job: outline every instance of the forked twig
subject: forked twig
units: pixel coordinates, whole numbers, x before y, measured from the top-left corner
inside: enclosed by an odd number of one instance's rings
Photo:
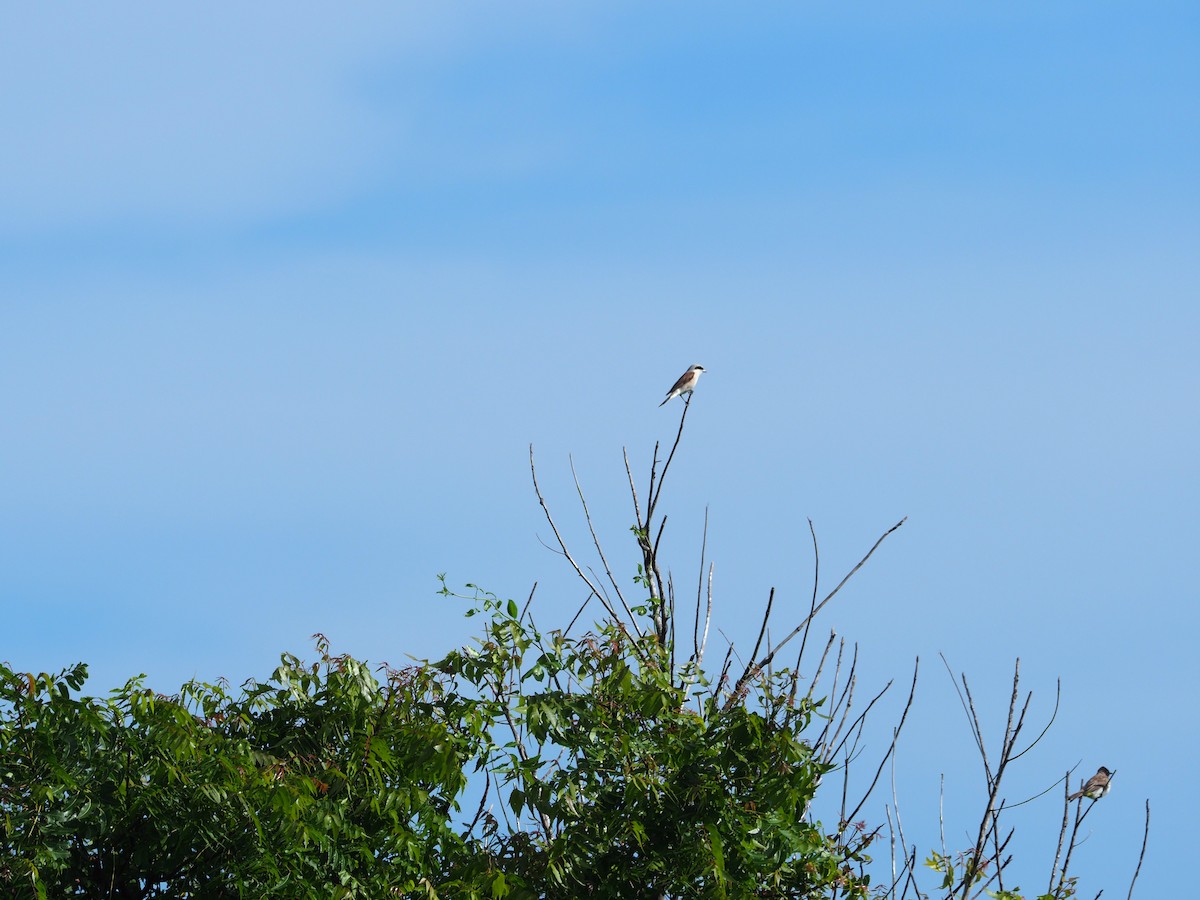
[[[893,732],[893,739],[888,749],[880,763],[874,778],[850,817],[852,819],[856,816],[871,794],[887,762],[894,753],[898,739],[914,700],[919,668],[919,658],[915,661],[913,680],[910,688],[910,692],[899,722]]]
[[[866,554],[822,601],[814,607],[810,614],[785,637],[767,656],[756,662],[751,659],[731,694],[731,698],[739,696],[744,685],[767,665],[775,655],[797,635],[805,630],[816,614],[820,612],[869,559],[886,538],[903,525],[907,518],[906,516],[882,534]]]

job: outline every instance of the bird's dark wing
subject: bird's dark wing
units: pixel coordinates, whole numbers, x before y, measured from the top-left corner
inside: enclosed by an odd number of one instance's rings
[[[684,388],[692,377],[693,373],[691,369],[690,369],[679,378],[668,392],[668,395]]]

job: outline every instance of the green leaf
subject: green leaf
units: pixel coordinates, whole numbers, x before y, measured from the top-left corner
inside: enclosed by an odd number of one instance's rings
[[[522,810],[525,804],[526,794],[518,788],[514,788],[511,793],[509,799],[509,805],[515,815],[520,816]]]
[[[719,892],[718,896],[722,897],[726,896],[725,886],[726,882],[725,869],[722,840],[715,826],[711,823],[706,825],[710,840],[710,845],[713,857],[714,868],[718,878],[718,886]]]

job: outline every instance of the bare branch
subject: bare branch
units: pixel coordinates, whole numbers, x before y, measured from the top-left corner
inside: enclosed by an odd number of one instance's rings
[[[643,525],[638,497],[626,448],[622,448],[623,456],[635,513],[635,521],[640,529]]]
[[[852,819],[856,816],[871,794],[883,770],[884,766],[894,753],[898,739],[914,700],[919,668],[919,657],[914,664],[914,674],[909,696],[904,708],[899,722],[894,730],[892,742],[880,763],[875,776],[861,800],[850,817]]]
[[[1072,827],[1070,839],[1067,843],[1067,848],[1060,874],[1056,894],[1061,894],[1069,869],[1069,865],[1073,851],[1077,845],[1077,837],[1080,826],[1083,820],[1082,807],[1082,796],[1076,804],[1074,822]],[[1071,801],[1067,798],[1068,807]],[[1066,790],[1070,791],[1068,786]]]
[[[826,738],[830,728],[834,727],[834,720],[837,715],[837,711],[846,698],[844,689],[843,696],[835,700],[833,705],[828,712],[828,719],[817,742],[819,744],[827,743]],[[841,669],[845,645],[845,640],[841,639],[834,669],[833,680],[828,695],[829,699],[837,696],[837,685]],[[832,756],[827,754],[826,761],[832,760]],[[845,716],[843,712],[843,722]]]
[[[963,892],[962,897],[966,898],[984,861],[984,854],[989,834],[995,827],[999,812],[997,804],[1003,774],[1011,759],[1017,738],[1022,728],[1033,692],[1028,694],[1019,716],[1016,716],[1016,707],[1019,695],[1019,657],[1014,664],[1013,690],[1011,694],[1004,737],[996,770],[994,776],[987,765],[986,754],[983,750],[982,733],[965,677],[963,681],[973,724],[984,761],[988,790],[988,801],[984,811],[972,856],[964,870],[962,882]],[[997,867],[1002,860],[996,859]]]
[[[670,651],[670,672],[673,679],[676,665],[676,630],[675,595],[673,579],[668,575],[668,588],[664,608],[664,632],[660,639],[668,640]],[[669,640],[666,632],[669,627]]]
[[[806,698],[810,700],[819,680],[829,653],[837,637],[836,631],[831,631],[829,639],[823,652],[816,671],[814,675]]]
[[[693,637],[693,659],[697,659],[700,655],[699,632],[700,611],[704,586],[704,573],[706,557],[708,521],[708,508],[706,505],[702,538],[702,542],[697,593],[696,611],[694,620]],[[711,612],[711,594],[710,596],[710,614]]]
[[[906,860],[907,877],[904,890],[901,896],[901,900],[904,900],[910,887],[913,889],[915,895],[919,898],[923,897],[915,876],[917,852],[915,843],[912,847]]]
[[[1023,750],[1013,755],[1010,761],[1014,761],[1018,759],[1038,744],[1048,731],[1056,719],[1059,708],[1061,697],[1061,678],[1056,680],[1056,695],[1054,708],[1046,725],[1036,738]],[[1048,790],[1052,789],[1053,785]]]
[[[739,685],[748,680],[749,670],[753,665],[753,660],[756,659],[768,626],[768,622],[773,605],[775,593],[775,589],[773,586],[770,590],[759,634],[751,654],[749,663],[747,669],[739,680]],[[773,653],[768,653],[767,657],[768,663]]]
[[[703,634],[695,657],[696,665],[699,669],[702,663],[706,648],[712,616],[712,605],[713,599],[712,586],[714,570],[714,564],[710,564],[708,577],[707,604]]]
[[[573,462],[573,456],[568,455],[569,464],[583,512],[595,547],[609,581],[628,616],[632,622],[634,617],[609,566],[600,541],[597,535],[590,515],[590,511]]]
[[[713,692],[714,698],[718,696],[722,686],[725,682],[727,678],[734,650],[732,643],[730,641],[720,676],[714,685]]]
[[[961,678],[966,697],[971,726],[979,749],[984,767],[986,780],[989,785],[993,782],[993,778],[981,727],[967,680],[964,673]]]
[[[660,446],[660,442],[656,441],[653,452],[648,486],[646,495],[648,504],[645,519],[643,524],[648,528],[653,515],[655,487],[657,477],[658,455]]]
[[[798,656],[797,668],[799,668],[799,660],[802,659],[812,621],[815,616],[819,584],[819,550],[814,526],[811,518],[807,519],[813,544],[814,562],[813,587],[809,613],[801,643],[801,647]]]
[[[905,523],[907,516],[886,531],[875,543],[867,553],[823,600],[772,650],[770,657],[776,654],[798,634],[806,630],[815,615],[821,611],[859,569],[865,564],[884,540]],[[737,696],[745,683],[770,662],[771,658],[764,658],[751,666],[747,668],[732,696]]]
[[[583,612],[592,597],[597,595],[593,593],[589,593],[581,606],[564,631],[564,636],[569,632]]]
[[[676,437],[661,473],[658,478],[657,492],[652,488],[647,509],[647,523],[651,519],[658,503],[667,472],[680,442],[683,429],[690,403],[693,395],[689,393],[685,399],[685,403]]]
[[[896,852],[896,832],[893,827],[891,811],[890,807],[885,805],[885,814],[888,823],[892,881],[891,886],[884,896],[889,895],[894,896],[896,886],[899,882],[899,876],[897,875]],[[894,785],[894,772],[893,775],[893,797],[895,796]]]
[[[1061,780],[1057,780],[1045,789],[1036,794],[1021,801],[1013,803],[1006,803],[1005,809],[1010,810],[1025,805],[1038,799],[1044,796],[1056,788],[1060,784]]]
[[[536,496],[563,554],[578,575],[588,587],[590,591],[603,600],[603,595],[582,570],[571,554],[555,524],[546,502],[541,492],[536,476],[533,445],[530,443],[530,459],[531,473]],[[616,617],[615,610],[609,608],[610,614]]]
[[[973,711],[973,706],[969,706],[967,700],[958,686],[958,681],[955,677],[944,654],[939,652],[939,657],[941,658],[957,694],[972,731],[972,735],[979,751],[984,760],[985,771],[990,779],[990,770],[986,757],[986,750],[983,744],[982,735],[979,729],[978,720]],[[963,686],[967,688],[969,697],[969,688],[964,674],[962,678]]]
[[[1148,835],[1150,820],[1150,806],[1148,798],[1145,802],[1146,812],[1145,824],[1143,842],[1136,869],[1131,882],[1127,896],[1127,900],[1131,900],[1133,892],[1134,885],[1138,876],[1144,857],[1148,840]]]
[[[795,700],[797,692],[801,662],[800,654],[798,655],[796,663],[791,673],[791,681],[788,694],[788,706],[789,710],[793,710],[795,706]]]
[[[895,809],[896,829],[900,837],[901,846],[907,849],[907,842],[904,835],[901,817],[898,795],[896,787],[896,755],[893,751],[891,755],[890,777],[892,800],[892,805]],[[894,850],[893,852],[893,879],[895,876]]]
[[[944,812],[944,772],[939,777],[939,831],[941,848],[943,857],[947,856],[947,851],[945,839]]]
[[[1068,770],[1063,780],[1064,788],[1064,797],[1063,818],[1047,891],[1052,892],[1054,888],[1054,884],[1058,869],[1058,864],[1061,857],[1067,829],[1069,824],[1070,804],[1069,796],[1070,792],[1070,785],[1069,780],[1072,770]]]
[[[461,836],[465,838],[471,834],[483,813],[491,787],[490,769],[484,765],[485,779],[485,787],[475,814],[471,821]]]

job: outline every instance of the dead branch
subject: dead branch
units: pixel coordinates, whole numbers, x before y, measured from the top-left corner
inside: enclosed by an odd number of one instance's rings
[[[1070,816],[1070,785],[1069,780],[1072,770],[1068,770],[1063,780],[1064,788],[1064,796],[1063,817],[1048,886],[1047,891],[1051,893],[1054,889],[1055,878],[1058,871],[1058,864],[1061,857]]]
[[[712,614],[713,593],[712,588],[713,577],[715,564],[710,563],[707,584],[707,606],[703,634],[695,655],[695,662],[697,669],[701,666],[705,652],[708,638]],[[697,607],[697,615],[699,610]]]
[[[633,620],[633,615],[611,570],[593,524],[585,495],[582,489],[573,461],[573,456],[568,456],[569,465],[584,515],[595,547],[609,581],[629,618]]]
[[[860,802],[851,815],[851,820],[856,816],[871,794],[882,772],[884,766],[894,753],[898,739],[914,700],[919,668],[919,657],[914,664],[914,674],[908,697],[899,722],[893,732],[893,739],[878,768],[875,776]]]
[[[665,462],[661,473],[658,478],[658,485],[657,492],[652,488],[648,496],[649,500],[647,511],[647,522],[651,519],[658,504],[666,474],[680,442],[685,421],[692,397],[690,392],[686,398],[677,433],[670,452]]]
[[[798,634],[803,632],[816,614],[820,612],[841,589],[862,567],[886,538],[905,523],[907,516],[885,531],[866,554],[825,598],[771,651],[770,658],[774,656]],[[747,667],[731,696],[739,696],[742,687],[772,660],[765,658]]]
[[[819,550],[814,525],[811,518],[807,519],[813,544],[814,560],[813,587],[809,613],[802,639],[798,657],[797,668],[799,668],[799,660],[802,659],[812,621],[815,616],[819,585]]]
[[[697,592],[696,610],[694,619],[693,638],[693,660],[697,660],[700,655],[699,632],[700,611],[704,586],[704,571],[706,559],[708,520],[708,508],[706,505],[702,537],[702,541]],[[709,615],[711,615],[711,593],[710,595]],[[707,617],[706,619],[706,632],[707,630]]]
[[[537,480],[533,445],[530,443],[530,461],[531,473],[535,494],[563,554],[582,581],[586,584],[590,592],[596,595],[605,606],[606,610],[614,619],[618,618],[616,611],[604,597],[604,595],[584,572],[571,554],[552,517]]]
[[[1127,896],[1127,900],[1131,900],[1133,892],[1134,885],[1140,872],[1145,853],[1148,840],[1148,835],[1150,820],[1150,806],[1148,798],[1145,802],[1146,814],[1143,841],[1136,868],[1133,876],[1131,882]]]

